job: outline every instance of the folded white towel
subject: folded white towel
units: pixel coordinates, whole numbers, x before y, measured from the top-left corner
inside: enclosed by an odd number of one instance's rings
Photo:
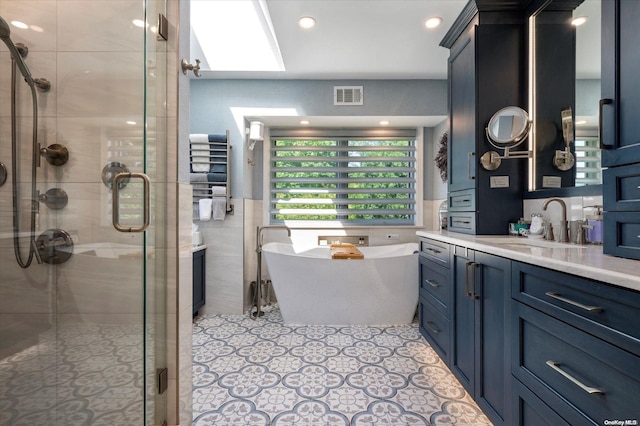
[[[211,159],[211,156],[209,152],[207,151],[197,151],[191,153],[191,157],[194,159],[201,159],[203,158],[209,160]]]
[[[192,171],[196,173],[205,173],[209,172],[210,166],[207,164],[193,163],[191,167],[192,167]]]
[[[207,150],[207,151],[211,149],[211,145],[210,147],[209,143],[199,143],[191,142],[190,145],[191,150]]]
[[[212,196],[217,197],[222,196],[226,196],[226,188],[224,187],[219,186],[215,186],[211,188],[211,190]]]
[[[191,162],[194,163],[198,163],[202,164],[203,163],[210,164],[211,162],[209,157],[200,156],[196,156],[191,158]]]
[[[207,175],[206,173],[190,173],[190,182],[208,182]]]
[[[214,220],[223,220],[225,219],[226,211],[226,199],[222,198],[212,199],[212,212],[213,210],[212,216]]]
[[[199,219],[202,221],[207,221],[211,219],[212,213],[212,202],[213,200],[209,198],[203,198],[199,200]]]
[[[208,138],[208,134],[190,134],[189,139],[192,142],[202,143],[203,142],[207,143],[209,142]]]

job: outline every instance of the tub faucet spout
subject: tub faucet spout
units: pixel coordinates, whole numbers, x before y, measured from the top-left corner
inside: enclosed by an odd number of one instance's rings
[[[566,205],[564,201],[558,198],[550,198],[544,202],[543,206],[543,210],[546,211],[549,204],[554,201],[559,203],[562,208],[562,214],[563,216],[560,225],[559,242],[568,242],[569,240],[568,228],[567,213],[567,209]]]
[[[263,235],[263,231],[269,229],[279,229],[286,230],[289,237],[291,237],[291,229],[286,226],[273,225],[271,226],[258,226],[256,232],[256,244],[257,264],[256,289],[253,304],[250,310],[250,318],[255,319],[265,314],[263,313],[261,307],[261,300],[262,296],[261,292],[262,282],[262,257]]]
[[[282,225],[272,225],[268,226],[258,226],[256,234],[256,253],[262,253],[263,237],[263,231],[273,229],[277,229],[286,230],[289,237],[291,237],[291,230],[289,227]]]

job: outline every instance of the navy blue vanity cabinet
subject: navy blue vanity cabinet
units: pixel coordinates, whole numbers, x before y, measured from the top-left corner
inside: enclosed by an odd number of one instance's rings
[[[640,385],[640,293],[584,278],[514,261],[512,265],[512,296],[514,300],[512,312],[511,344],[513,348],[512,366],[514,397],[512,402],[513,424],[541,424],[530,419],[557,419],[552,424],[586,424],[603,425],[606,420],[639,421]]]
[[[640,210],[638,201],[640,197],[640,170],[640,85],[638,81],[638,69],[640,69],[640,24],[640,2],[636,0],[602,0],[602,99],[600,104],[601,126],[602,166],[606,168],[603,172],[603,189],[605,230],[604,235],[604,253],[627,258],[640,259]]]
[[[527,86],[524,71],[524,30],[520,12],[508,9],[518,7],[517,2],[507,5],[498,5],[494,11],[488,2],[470,1],[441,42],[441,46],[451,49],[448,64],[449,98],[448,195],[448,227],[450,231],[472,234],[507,234],[509,220],[522,216],[522,199],[524,184],[524,163],[520,160],[503,161],[498,170],[488,171],[479,166],[480,157],[487,151],[496,150],[489,143],[486,137],[485,129],[493,114],[507,106],[522,106],[524,98],[522,88]],[[495,176],[503,177],[502,182],[508,181],[507,186],[493,187],[490,179]]]
[[[450,327],[452,291],[449,268],[450,258],[450,244],[420,237],[419,242],[420,247],[419,264],[419,329],[421,333],[444,362],[449,366],[451,349],[451,331]]]
[[[511,261],[507,259],[455,245],[451,266],[454,287],[453,326],[453,344],[451,370],[487,416],[496,425],[509,424],[511,403],[511,373],[509,368],[511,352],[507,339],[509,335],[511,299],[510,295],[511,275]]]
[[[192,273],[193,285],[192,284],[193,292],[193,296],[192,300],[193,304],[192,312],[194,316],[197,315],[199,309],[205,305],[206,270],[206,247],[193,252],[192,257],[192,263],[193,269]]]
[[[636,0],[601,0],[602,16],[602,65],[601,88],[602,95],[601,108],[602,129],[601,142],[603,149],[601,161],[603,167],[610,167],[640,163],[640,121],[638,117],[640,110],[640,85],[638,85],[638,70],[640,66],[640,51],[637,47],[640,43],[640,3]]]

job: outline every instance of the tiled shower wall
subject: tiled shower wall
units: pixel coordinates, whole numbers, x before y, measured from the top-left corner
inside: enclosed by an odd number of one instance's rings
[[[143,2],[139,0],[0,0],[0,15],[8,21],[20,20],[31,26],[25,30],[11,26],[11,39],[29,45],[29,54],[25,60],[33,75],[49,79],[53,85],[50,92],[39,95],[39,138],[44,147],[54,143],[64,144],[70,151],[70,161],[58,169],[44,162],[38,170],[38,188],[43,191],[56,186],[64,189],[69,197],[69,204],[61,211],[50,211],[41,203],[38,232],[51,228],[64,228],[73,236],[76,247],[106,243],[140,247],[143,235],[115,232],[111,224],[111,195],[101,178],[102,169],[110,161],[122,161],[133,171],[142,171],[142,141],[146,130],[148,163],[146,171],[153,181],[152,194],[157,203],[147,244],[154,249],[148,292],[159,317],[168,318],[168,347],[165,363],[170,367],[169,424],[178,424],[181,410],[184,423],[190,419],[190,380],[178,383],[178,376],[190,379],[190,262],[190,202],[185,219],[181,217],[181,201],[191,199],[190,186],[178,183],[177,127],[177,54],[178,0],[147,0],[150,23],[160,11],[166,11],[170,24],[169,42],[157,42],[151,37],[146,55],[142,37],[143,29],[132,24],[133,19],[143,19]],[[18,344],[36,344],[38,332],[57,324],[78,324],[82,322],[140,323],[143,304],[141,282],[143,271],[140,257],[109,259],[77,254],[68,263],[57,266],[36,265],[25,271],[16,266],[11,239],[12,215],[10,178],[0,191],[0,325],[22,324],[24,334],[32,337]],[[0,162],[10,164],[10,56],[4,44],[0,42]],[[29,89],[19,78],[19,126],[21,167],[27,171],[31,155],[30,130],[32,114]],[[29,177],[23,173],[20,180],[23,187],[22,210],[30,205],[27,194]],[[176,225],[181,222],[189,226],[187,233]],[[187,349],[181,363],[178,348]],[[149,118],[146,127],[143,120],[145,109]],[[146,76],[143,71],[146,64],[150,70]],[[179,401],[180,392],[187,399]],[[167,280],[170,285],[165,295]]]

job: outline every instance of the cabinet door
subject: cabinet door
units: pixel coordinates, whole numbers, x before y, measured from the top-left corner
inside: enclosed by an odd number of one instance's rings
[[[476,343],[475,352],[475,400],[494,424],[505,424],[509,418],[508,413],[511,380],[510,363],[510,347],[506,342],[509,335],[510,314],[511,260],[480,252],[475,252],[476,284],[472,286],[476,296],[475,303],[475,339]]]
[[[450,135],[448,153],[448,191],[475,188],[475,149],[476,119],[475,54],[474,29],[469,36],[458,41],[452,50],[449,61]]]
[[[192,276],[193,282],[193,292],[192,299],[193,307],[192,309],[194,316],[200,308],[204,306],[205,302],[205,283],[206,269],[205,257],[206,249],[202,249],[193,253],[193,272]]]
[[[474,395],[475,357],[475,301],[470,294],[470,277],[474,256],[474,251],[456,245],[452,265],[452,272],[454,276],[454,319],[453,332],[454,345],[452,353],[452,363],[451,370],[469,394]]]
[[[638,82],[638,71],[640,67],[640,50],[637,46],[640,42],[640,2],[636,0],[602,0],[602,98],[608,102],[601,105],[602,122],[602,142],[605,148],[602,154],[602,166],[607,167],[640,162],[640,121],[637,116],[640,109],[640,86]]]
[[[511,262],[506,259],[456,246],[453,259],[454,287],[454,344],[451,369],[454,374],[492,422],[497,425],[504,424],[509,420],[511,375],[509,370],[510,360],[510,350],[505,342],[509,332],[510,302]]]

